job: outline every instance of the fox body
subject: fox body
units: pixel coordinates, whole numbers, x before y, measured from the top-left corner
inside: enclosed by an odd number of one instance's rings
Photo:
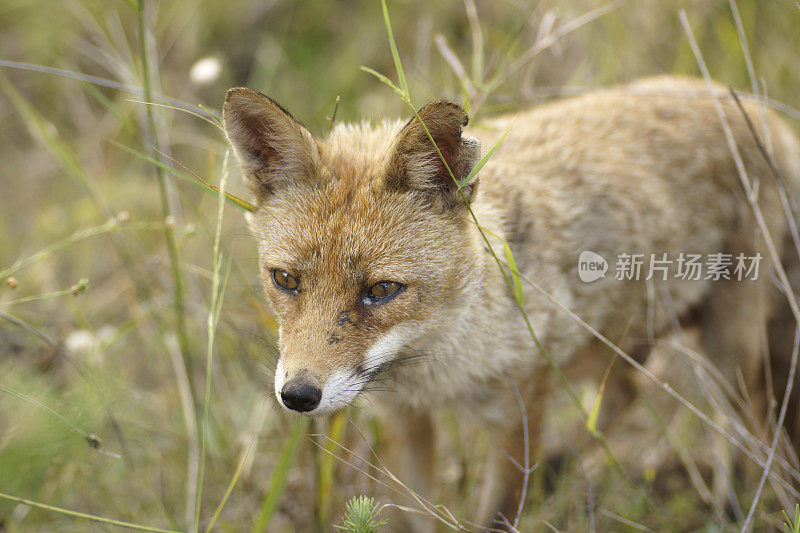
[[[224,107],[225,128],[257,203],[249,223],[258,241],[264,288],[281,324],[274,393],[282,406],[316,417],[346,408],[360,393],[376,389],[375,402],[391,407],[401,465],[422,491],[430,474],[433,428],[428,415],[438,406],[462,410],[505,437],[501,445],[521,461],[521,417],[514,389],[524,397],[532,440],[535,444],[544,401],[554,375],[533,340],[507,280],[488,247],[505,263],[501,239],[509,243],[524,286],[524,310],[541,345],[570,377],[599,377],[612,356],[567,309],[626,352],[643,359],[654,337],[686,321],[700,324],[708,355],[731,381],[739,369],[756,388],[770,307],[769,253],[747,197],[750,193],[761,210],[771,238],[779,249],[787,230],[779,186],[744,119],[722,87],[715,86],[751,185],[744,187],[711,95],[704,81],[664,76],[490,119],[468,130],[465,111],[451,102],[428,103],[408,122],[337,124],[326,139],[319,140],[271,99],[245,88],[230,89]],[[611,262],[621,253],[677,257],[681,252],[762,256],[758,280],[680,280],[671,265],[668,275],[649,275],[645,266],[638,279],[600,279],[587,284],[579,278],[578,259],[582,251],[593,251]],[[746,108],[792,191],[800,180],[800,148],[793,134],[770,112],[748,104]],[[487,493],[485,513],[513,508],[515,470],[508,461]],[[481,145],[491,147],[508,130],[508,135],[474,180],[458,188],[481,158]]]

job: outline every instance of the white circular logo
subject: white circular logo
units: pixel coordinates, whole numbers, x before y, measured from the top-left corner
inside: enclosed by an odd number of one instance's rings
[[[608,263],[602,256],[592,251],[587,250],[581,253],[578,260],[578,273],[580,280],[587,283],[592,282],[605,277],[605,275],[608,270]]]

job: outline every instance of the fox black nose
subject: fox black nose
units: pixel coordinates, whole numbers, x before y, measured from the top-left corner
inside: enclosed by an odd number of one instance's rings
[[[318,388],[300,379],[295,379],[286,383],[282,388],[280,393],[282,402],[288,408],[300,412],[307,412],[313,410],[319,405],[322,395],[322,391]]]

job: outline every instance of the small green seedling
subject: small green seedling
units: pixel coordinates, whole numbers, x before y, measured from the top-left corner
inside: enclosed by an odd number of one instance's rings
[[[375,533],[380,526],[384,525],[388,522],[380,517],[380,508],[373,498],[363,495],[352,498],[346,505],[346,509],[342,518],[343,526],[334,525],[335,528],[352,533]]]
[[[785,519],[784,528],[787,533],[800,533],[800,503],[795,505],[794,514],[793,520],[786,511],[782,511]]]

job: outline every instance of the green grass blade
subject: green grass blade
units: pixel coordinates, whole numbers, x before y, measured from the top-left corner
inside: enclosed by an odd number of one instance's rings
[[[507,241],[502,237],[485,227],[477,225],[481,232],[488,234],[501,241],[504,250],[505,258],[511,274],[511,278],[506,277],[507,282],[514,295],[516,301],[521,310],[523,309],[524,299],[524,292],[522,284],[522,280],[510,247]],[[500,266],[499,261],[497,266]]]
[[[597,423],[606,385],[615,360],[616,360],[616,355],[611,363],[607,367],[602,378],[597,394],[587,418],[586,423],[586,429],[593,435],[598,435]]]
[[[221,127],[223,127],[223,122],[221,118],[209,108],[201,104],[198,104],[197,107],[202,110],[209,114],[210,117]]]
[[[597,424],[599,416],[600,409],[602,402],[603,394],[599,391],[594,401],[586,422],[586,427],[589,432],[593,434],[597,432]]]
[[[252,529],[252,533],[261,533],[266,531],[271,518],[277,508],[279,502],[284,490],[287,476],[288,470],[296,454],[301,438],[304,433],[309,422],[309,418],[302,416],[295,424],[289,439],[284,446],[279,460],[273,472],[269,489],[262,503],[260,514],[256,523]]]
[[[320,528],[325,528],[329,525],[332,496],[334,470],[336,459],[334,452],[335,448],[334,442],[341,442],[344,436],[345,424],[347,418],[344,412],[340,412],[331,418],[328,434],[328,438],[325,447],[330,453],[323,453],[320,461],[317,492],[318,521]]]
[[[794,520],[790,517],[788,513],[784,509],[782,512],[785,521],[784,526],[784,530],[788,533],[800,533],[800,503],[795,505],[794,516]]]
[[[459,189],[467,185],[472,182],[477,174],[490,159],[503,141],[504,141],[513,126],[513,123],[504,133],[501,137],[489,151],[475,166],[465,178],[460,182],[458,184]]]
[[[159,533],[182,533],[178,531],[164,529],[117,520],[71,510],[42,503],[32,500],[3,493],[0,493],[0,499],[4,499],[33,507],[80,518],[140,531]]]
[[[128,99],[129,102],[150,106],[165,108],[186,113],[200,119],[217,128],[224,132],[223,126],[217,117],[212,115],[213,118],[209,118],[193,110],[187,109],[183,107],[155,102],[150,102],[133,99]]]
[[[335,123],[336,116],[338,111],[339,104],[341,99],[339,95],[337,95],[332,113],[330,117],[330,119],[329,134],[333,130]]]
[[[138,87],[124,84],[108,79],[84,74],[63,69],[28,63],[4,60],[0,60],[0,67],[7,68],[24,70],[53,75],[64,78],[82,81],[91,84],[137,94],[142,94],[142,89]]]
[[[399,83],[403,93],[406,97],[410,99],[410,97],[406,80],[398,51],[394,39],[389,16],[387,6],[385,0],[381,0],[385,25],[387,30],[390,47],[398,77]]]
[[[362,65],[359,69],[370,74],[389,87],[397,93],[404,101],[408,102],[406,94],[398,87],[386,76],[370,68]]]
[[[502,242],[505,255],[510,271],[513,283],[512,289],[516,300],[519,306],[522,307],[524,303],[524,293],[522,283],[517,266],[510,247],[506,240],[503,240]]]
[[[40,294],[32,295],[13,300],[11,300],[0,303],[0,309],[5,309],[12,306],[24,303],[66,296],[71,294],[74,295],[78,292],[82,292],[88,285],[88,279],[83,278],[76,284],[69,288],[51,292]]]
[[[42,402],[13,389],[0,385],[0,391],[4,392],[10,395],[26,401],[49,412],[71,428],[81,436],[84,441],[99,452],[112,457],[120,458],[122,457],[118,454],[104,450],[100,438],[93,434],[84,431],[72,423],[65,417],[55,410]]]
[[[8,68],[24,70],[53,75],[64,78],[82,81],[94,85],[106,87],[141,96],[145,93],[140,87],[128,85],[104,78],[89,75],[77,72],[34,64],[28,63],[4,60],[0,59],[0,68]],[[202,106],[190,104],[175,98],[170,97],[157,93],[150,95],[158,100],[188,111],[201,112],[208,113],[210,117],[214,119],[221,124],[220,120],[213,112]]]
[[[219,195],[223,193],[215,186],[210,184],[205,180],[196,175],[192,175],[181,172],[147,155],[132,148],[110,139],[112,144],[137,157],[154,165],[158,166],[170,174],[181,179],[191,183],[200,188],[215,195]],[[251,212],[255,210],[254,205],[229,193],[225,192],[224,195],[226,200],[233,205],[243,210]]]
[[[195,532],[199,526],[207,448],[207,437],[210,414],[211,382],[213,355],[216,332],[222,301],[224,297],[224,287],[221,271],[223,255],[220,250],[224,213],[225,191],[228,175],[228,163],[230,151],[226,151],[223,163],[218,200],[217,221],[214,238],[212,260],[212,276],[211,299],[207,317],[207,340],[205,388],[200,460],[194,520]],[[227,283],[229,268],[224,279],[224,283]]]
[[[42,402],[24,394],[13,389],[0,385],[0,391],[26,401],[43,409],[49,412],[59,419],[74,430],[82,437],[85,439],[89,434],[73,424],[65,417],[47,405]]]

